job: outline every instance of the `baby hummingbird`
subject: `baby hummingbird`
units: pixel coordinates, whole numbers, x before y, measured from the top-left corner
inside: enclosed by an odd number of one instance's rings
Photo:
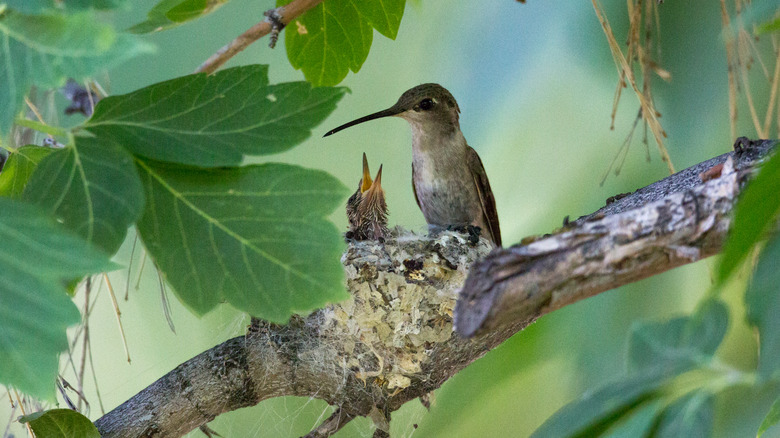
[[[358,240],[384,240],[388,232],[387,223],[387,208],[384,193],[381,184],[382,168],[381,164],[375,179],[371,180],[367,159],[364,152],[363,157],[363,174],[356,191],[347,201],[346,209],[349,225],[349,230],[346,234],[347,238]]]

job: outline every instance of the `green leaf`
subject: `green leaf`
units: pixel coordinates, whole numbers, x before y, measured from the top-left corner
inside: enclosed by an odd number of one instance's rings
[[[763,433],[776,424],[780,421],[780,398],[777,398],[771,407],[769,411],[762,422],[757,432],[757,438],[760,438]]]
[[[722,284],[741,263],[747,256],[758,241],[765,237],[768,230],[775,224],[780,212],[780,196],[776,196],[780,189],[780,154],[774,153],[762,167],[759,172],[743,191],[737,203],[732,228],[725,244],[718,274],[718,285]]]
[[[203,73],[186,76],[150,86],[126,95],[108,97],[98,102],[93,117],[83,126],[98,137],[111,138],[138,155],[158,160],[205,167],[234,166],[240,164],[245,155],[261,155],[277,153],[288,149],[308,138],[312,129],[329,115],[345,92],[346,88],[313,88],[307,82],[299,82],[268,85],[267,66],[251,65],[224,70],[209,76]]]
[[[687,362],[690,357],[689,352],[680,349],[681,340],[690,317],[677,317],[666,321],[661,322],[651,321],[636,321],[631,328],[628,344],[628,367],[630,371],[637,371],[657,363],[662,365],[673,364],[683,360]]]
[[[66,294],[65,281],[83,275],[114,268],[106,255],[92,248],[82,239],[68,232],[34,206],[4,198],[0,198],[0,288],[0,358],[0,383],[13,386],[37,398],[54,401],[54,383],[58,368],[57,354],[68,347],[65,328],[80,321],[79,310]]]
[[[51,11],[53,10],[70,12],[88,9],[104,10],[113,9],[125,5],[126,0],[68,0],[64,1],[60,0],[2,0],[7,4],[9,8],[25,13],[37,13]]]
[[[354,3],[362,17],[366,19],[370,25],[387,38],[395,40],[405,8],[405,0],[369,0],[367,1],[358,1]]]
[[[758,26],[755,32],[756,35],[760,35],[768,33],[780,31],[780,17],[776,17],[778,18],[768,20]]]
[[[302,70],[307,80],[317,86],[338,84],[345,78],[349,70],[358,72],[368,55],[372,42],[374,28],[384,35],[392,39],[396,37],[405,6],[405,0],[329,0],[318,5],[289,24],[285,32],[285,42],[288,58],[294,68]],[[289,0],[277,1],[278,5],[288,4]]]
[[[51,410],[38,412],[19,418],[19,422],[29,424],[37,438],[100,438],[100,434],[92,422],[85,416],[73,410],[67,409],[53,409]]]
[[[0,59],[5,60],[0,67],[0,118],[0,135],[6,135],[32,84],[44,88],[51,88],[63,85],[68,76],[78,80],[95,74],[134,56],[151,50],[150,46],[131,35],[117,35],[110,26],[100,23],[93,13],[34,15],[24,15],[15,11],[6,11],[0,18]]]
[[[775,375],[780,368],[780,268],[780,236],[775,236],[768,243],[762,252],[758,261],[755,272],[745,294],[745,298],[748,322],[758,328],[759,334],[760,350],[758,366],[759,377],[769,378]]]
[[[342,202],[348,191],[339,181],[324,172],[275,163],[243,167],[203,170],[160,167],[149,162],[137,160],[146,192],[147,210],[137,225],[143,242],[179,298],[196,314],[202,315],[224,300],[241,310],[274,322],[285,322],[293,312],[310,310],[346,297],[343,282],[343,270],[339,261],[343,246],[340,234],[333,224],[323,219]]]
[[[731,25],[737,30],[743,28],[749,31],[753,30],[756,36],[766,33],[778,30],[780,29],[780,16],[777,16],[780,9],[776,0],[754,0],[747,4],[739,11],[738,16],[733,16],[732,20],[736,21]]]
[[[72,144],[49,155],[39,163],[25,189],[23,196],[25,200],[41,206],[69,228],[109,254],[116,252],[124,240],[128,227],[141,216],[144,204],[143,188],[132,158],[128,152],[110,141],[98,138],[78,137]]]
[[[654,393],[669,382],[667,370],[652,369],[640,374],[635,374],[605,385],[597,390],[585,393],[581,398],[570,403],[559,410],[532,434],[532,437],[555,437],[596,436],[596,432],[605,427],[605,422],[614,421],[644,401],[652,397]],[[681,367],[678,371],[684,371]]]
[[[682,397],[667,407],[661,416],[654,437],[661,438],[700,437],[713,437],[714,405],[714,397],[709,393],[703,390],[699,390]]]
[[[0,195],[14,199],[21,198],[22,193],[31,175],[38,164],[42,159],[52,153],[54,150],[50,148],[33,145],[27,145],[11,151],[7,161],[0,174]]]
[[[687,369],[710,361],[725,335],[728,325],[728,310],[724,304],[714,299],[705,300],[694,315],[676,318],[663,322],[639,322],[632,327],[628,345],[628,366],[631,371],[640,371],[647,368],[668,367],[675,370],[680,366]]]
[[[660,400],[654,400],[635,409],[622,417],[622,421],[612,426],[608,432],[601,436],[603,438],[635,438],[648,436],[655,422],[656,417],[664,407],[664,403]]]
[[[43,12],[49,9],[54,9],[55,4],[55,0],[3,0],[7,7],[25,13],[34,13]]]
[[[211,13],[227,2],[229,0],[162,0],[150,10],[147,16],[147,20],[132,27],[128,31],[135,33],[147,33],[160,31],[169,29]]]

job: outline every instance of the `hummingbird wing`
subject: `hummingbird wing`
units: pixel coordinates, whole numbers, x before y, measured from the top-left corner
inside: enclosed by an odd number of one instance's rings
[[[421,211],[422,210],[422,208],[416,191],[415,180],[414,174],[415,175],[414,163],[412,163],[412,186],[415,199],[416,202]]]
[[[488,178],[481,160],[478,154],[472,147],[467,146],[467,163],[474,180],[480,200],[484,222],[487,226],[493,241],[497,246],[501,247],[501,240],[499,224],[495,200]]]

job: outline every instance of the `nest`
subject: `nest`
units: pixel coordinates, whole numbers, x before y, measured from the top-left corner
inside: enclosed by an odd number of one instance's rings
[[[481,238],[476,245],[468,243],[467,235],[446,231],[430,236],[421,236],[396,227],[384,243],[373,241],[352,242],[342,258],[351,298],[322,310],[318,314],[320,339],[331,339],[332,354],[359,379],[383,387],[391,395],[409,386],[414,378],[420,376],[435,345],[446,342],[453,336],[453,312],[460,287],[464,282],[471,264],[488,253],[493,246],[486,240]]]

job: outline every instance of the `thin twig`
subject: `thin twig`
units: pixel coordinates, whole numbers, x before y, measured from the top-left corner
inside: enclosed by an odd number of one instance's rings
[[[137,233],[134,238],[130,256],[129,258],[127,276],[126,287],[124,299],[126,301],[128,301],[129,297],[130,282],[131,272],[135,251],[138,239]]]
[[[8,421],[2,436],[4,438],[11,436],[9,432],[12,424],[13,424],[13,419],[16,418],[16,408],[11,394],[9,390],[7,390],[6,393],[8,396],[9,401],[11,410],[8,416]]]
[[[735,74],[736,60],[734,50],[734,37],[731,31],[730,20],[725,0],[720,0],[722,25],[725,33],[727,61],[728,68],[729,106],[730,133],[732,139],[736,139],[737,104],[736,99],[737,94]]]
[[[771,125],[772,115],[774,108],[775,101],[777,96],[778,87],[780,86],[780,50],[777,50],[777,56],[775,64],[775,70],[773,79],[771,85],[770,95],[769,102],[767,106],[767,112],[765,118],[763,131],[764,130],[768,137],[770,131]]]
[[[762,128],[756,108],[752,98],[752,93],[750,87],[750,82],[748,78],[749,73],[746,69],[742,69],[741,72],[740,77],[742,81],[746,98],[747,100],[749,110],[758,138],[765,138],[767,137]]]
[[[34,114],[40,123],[46,125],[46,123],[43,118],[38,108],[31,102],[27,96],[24,97],[26,103],[28,107]]]
[[[214,72],[221,66],[231,58],[259,39],[272,32],[274,26],[271,20],[267,18],[253,26],[218,51],[197,68],[195,72],[203,72],[210,74]],[[284,25],[286,25],[305,12],[320,4],[324,0],[295,0],[287,5],[276,9],[276,13],[281,17],[280,22]]]
[[[94,97],[90,86],[88,81],[85,80],[84,83],[85,88],[88,92],[87,94],[89,102],[90,107],[90,116],[94,113],[94,109],[96,104],[96,101]]]
[[[16,398],[17,402],[17,403],[22,414],[23,415],[27,415],[24,406],[20,397],[17,390],[15,388],[14,390],[14,394]],[[28,421],[25,425],[27,429],[29,435],[34,438],[36,436],[31,427],[29,422]]]
[[[628,151],[633,137],[633,135],[636,130],[639,121],[642,120],[641,107],[635,119],[633,125],[623,143],[618,150],[604,174],[599,185],[603,186],[613,167],[618,161],[620,159],[619,163],[615,168],[615,176],[619,175],[621,169],[628,155]],[[619,158],[622,154],[622,159]],[[646,131],[645,133],[645,140],[646,138]]]
[[[131,360],[128,347],[126,338],[121,321],[121,312],[119,308],[115,293],[108,277],[106,273],[103,273],[104,279],[106,284],[108,288],[118,325],[121,337],[126,355],[127,362],[130,364]]]
[[[138,291],[139,289],[142,274],[145,264],[147,256],[147,252],[144,250],[142,254],[141,263],[138,274],[137,280],[135,286],[135,290]]]
[[[91,343],[89,343],[87,347],[89,348],[88,356],[92,373],[93,382],[95,390],[96,395],[98,399],[99,405],[101,411],[101,415],[105,415],[105,409],[102,401],[102,397],[99,388],[98,382],[96,376],[96,374],[91,347]]]
[[[161,270],[155,265],[156,272],[157,272],[161,295],[161,299],[164,315],[171,331],[175,334],[176,333],[175,326],[173,322],[170,310],[170,306],[167,297],[167,292],[165,286],[165,284]]]
[[[337,408],[330,417],[329,417],[315,429],[305,436],[304,438],[323,438],[328,437],[334,434],[356,417],[355,416],[346,412],[341,408]]]
[[[596,0],[592,0],[593,7],[605,34],[607,38],[613,57],[620,72],[624,74],[639,100],[644,117],[653,133],[658,149],[663,161],[667,164],[669,171],[673,174],[675,170],[668,152],[663,144],[662,139],[666,134],[662,128],[657,118],[658,116],[652,101],[647,99],[637,86],[634,74],[632,69],[622,52],[616,40],[609,24],[602,12],[601,7]]]
[[[78,386],[77,392],[83,394],[84,383],[83,380],[86,366],[87,348],[89,341],[89,303],[91,288],[91,277],[88,277],[85,286],[84,316],[83,317],[83,341],[80,365],[78,372],[77,384]],[[81,399],[79,397],[77,411],[81,412]]]

